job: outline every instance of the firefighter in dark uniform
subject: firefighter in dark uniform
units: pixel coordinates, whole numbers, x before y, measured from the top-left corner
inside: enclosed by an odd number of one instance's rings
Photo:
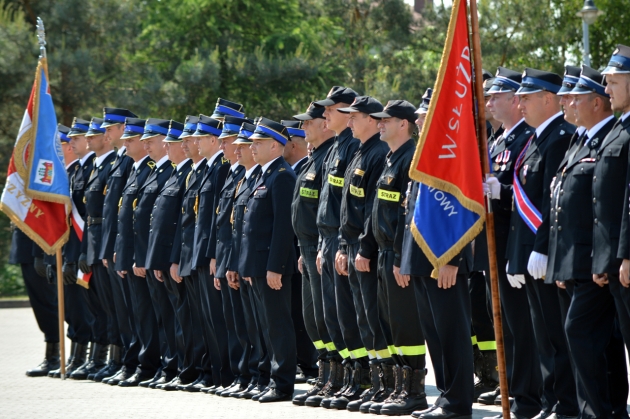
[[[368,115],[383,111],[383,105],[377,100],[369,96],[358,96],[350,107],[337,109],[338,112],[350,113],[348,125],[352,130],[353,134],[361,143],[345,172],[340,214],[341,222],[339,233],[340,241],[335,260],[338,273],[348,277],[353,297],[355,311],[364,347],[368,354],[369,360],[365,357],[355,361],[352,370],[352,382],[344,392],[329,403],[331,408],[345,409],[348,403],[361,397],[363,389],[372,385],[369,392],[375,393],[378,389],[378,383],[370,382],[370,372],[373,377],[379,374],[379,365],[393,365],[391,355],[388,348],[391,344],[391,335],[388,324],[378,311],[383,309],[384,299],[382,285],[378,280],[378,245],[374,237],[371,220],[373,207],[376,196],[376,185],[384,164],[388,150],[387,145],[380,140],[378,121]]]
[[[540,399],[541,375],[540,370],[531,366],[540,364],[536,348],[532,343],[535,339],[531,317],[522,313],[529,313],[529,302],[522,282],[517,281],[513,276],[506,276],[506,262],[504,250],[507,246],[513,201],[513,178],[515,162],[534,131],[525,121],[519,108],[519,98],[515,94],[522,80],[522,74],[499,66],[493,86],[489,90],[488,110],[501,122],[504,129],[503,133],[489,144],[490,160],[494,176],[487,180],[495,222],[495,236],[497,252],[497,265],[499,276],[499,290],[502,306],[503,332],[510,397],[515,399],[510,408],[515,415],[530,417],[537,415],[541,409]],[[501,399],[500,390],[497,385],[496,389],[480,395],[478,401],[482,404],[500,404]],[[495,370],[493,374],[493,380],[498,378]]]
[[[363,358],[367,359],[368,354],[362,342],[352,298],[352,293],[347,277],[338,273],[335,267],[335,258],[339,245],[340,210],[345,171],[359,146],[359,141],[353,137],[351,129],[347,127],[349,114],[339,113],[337,109],[348,106],[358,95],[354,90],[340,86],[334,86],[325,99],[314,102],[314,106],[325,107],[324,115],[327,128],[336,133],[336,138],[325,156],[321,174],[322,178],[322,186],[317,215],[317,225],[321,239],[319,243],[316,263],[322,277],[322,301],[325,322],[331,341],[324,343],[330,355],[330,370],[329,379],[320,392],[307,398],[304,402],[305,406],[317,407],[323,404],[329,406],[335,393],[345,391],[345,384],[349,384],[354,361]]]
[[[167,134],[170,124],[170,120],[151,118],[146,121],[144,133],[140,139],[148,155],[155,163],[149,175],[143,184],[139,187],[134,213],[133,229],[134,233],[134,259],[133,272],[140,280],[144,279],[147,283],[157,322],[162,362],[161,367],[152,380],[145,380],[138,385],[152,388],[159,388],[168,384],[178,375],[178,364],[176,336],[176,318],[166,290],[162,281],[156,277],[153,270],[146,268],[146,259],[151,226],[151,216],[155,202],[164,185],[171,175],[174,169],[166,153],[163,141]],[[177,388],[167,388],[172,391]]]
[[[121,193],[118,205],[119,210],[117,216],[118,224],[116,228],[117,233],[112,256],[116,254],[115,263],[112,258],[113,267],[118,275],[127,285],[129,292],[128,307],[132,307],[129,313],[134,316],[133,322],[137,338],[141,346],[138,356],[139,365],[133,370],[126,370],[127,377],[119,381],[118,385],[122,387],[129,387],[136,386],[142,381],[152,378],[160,367],[160,356],[157,326],[157,322],[150,297],[146,280],[135,275],[133,270],[134,260],[134,247],[135,235],[133,231],[133,217],[138,191],[150,174],[155,163],[148,155],[140,139],[144,131],[145,119],[127,118],[122,138],[124,142],[126,156],[134,162],[130,168],[130,173]]]
[[[90,360],[70,374],[70,378],[77,379],[91,379],[106,366],[109,342],[108,325],[108,318],[99,298],[98,288],[94,273],[88,280],[78,278],[77,282],[87,288],[86,296],[89,310],[92,314],[92,338],[94,342],[90,351]],[[74,175],[71,181],[71,188],[74,202],[78,215],[83,221],[82,241],[67,243],[65,251],[67,255],[66,262],[73,261],[84,275],[92,270],[87,262],[88,238],[89,229],[86,194],[88,189],[88,183],[97,169],[95,152],[81,159],[81,165]],[[80,130],[75,133],[74,129],[70,132],[71,144],[76,141],[81,143],[80,148],[86,147],[93,152],[87,140],[88,135],[95,134],[101,135],[105,131],[100,129],[101,118],[94,118],[88,125],[87,131]],[[94,147],[98,147],[98,143],[102,142],[102,137],[94,142]],[[101,197],[96,197],[97,202]],[[80,136],[75,140],[74,136]]]
[[[548,417],[552,412],[558,415],[576,416],[578,412],[574,377],[563,327],[559,296],[555,287],[542,281],[547,271],[550,226],[551,182],[568,147],[570,139],[576,128],[564,120],[557,93],[562,86],[563,79],[556,74],[527,68],[523,74],[521,88],[515,93],[521,97],[519,106],[526,121],[535,131],[515,162],[514,196],[506,256],[508,260],[507,274],[525,283],[539,356],[543,382],[542,411],[537,417]]]
[[[105,135],[116,150],[116,156],[110,168],[103,205],[101,230],[102,240],[98,257],[102,262],[108,273],[113,305],[122,343],[124,348],[124,355],[122,359],[123,367],[116,376],[106,382],[111,385],[117,385],[119,381],[129,378],[134,372],[138,366],[138,354],[141,349],[141,343],[136,335],[128,282],[124,280],[117,274],[113,260],[114,247],[116,239],[118,219],[118,205],[134,160],[127,156],[123,136],[126,117],[137,118],[135,114],[126,109],[116,108],[104,108],[102,128],[106,130]]]
[[[593,174],[598,149],[616,121],[610,106],[610,96],[606,94],[602,75],[589,67],[583,66],[580,79],[570,93],[573,97],[570,111],[575,113],[577,125],[585,128],[568,151],[558,169],[552,190],[549,254],[549,260],[546,281],[572,282],[572,297],[565,328],[569,346],[576,371],[577,395],[582,417],[611,417],[612,413],[606,374],[607,369],[606,348],[613,332],[615,313],[613,298],[609,291],[592,281],[591,266],[593,221],[592,200]]]
[[[225,250],[224,261],[217,265],[217,272],[221,273],[224,268],[231,287],[238,287],[239,291],[247,335],[251,346],[249,357],[249,368],[252,375],[252,379],[249,386],[241,392],[231,393],[230,397],[245,399],[251,399],[263,392],[269,383],[271,365],[258,317],[252,286],[239,275],[238,270],[240,247],[242,232],[244,211],[252,188],[257,179],[260,172],[260,166],[254,162],[250,146],[253,142],[249,139],[257,126],[244,122],[237,138],[233,143],[236,147],[235,153],[240,167],[239,172],[231,172],[222,190],[218,224],[223,216],[229,216],[229,222],[232,230],[231,235],[230,248]],[[231,214],[223,214],[231,207]],[[232,201],[230,206],[225,201]]]
[[[298,242],[300,253],[299,265],[302,275],[302,308],[305,327],[314,347],[318,353],[319,368],[317,381],[310,390],[294,397],[293,404],[304,405],[305,400],[309,397],[317,394],[329,379],[330,365],[330,359],[336,355],[334,351],[329,351],[326,344],[332,342],[325,323],[323,307],[322,280],[317,268],[317,259],[319,236],[316,220],[323,180],[321,172],[325,157],[334,142],[334,132],[325,127],[324,108],[311,104],[305,113],[293,116],[302,122],[306,142],[312,146],[312,153],[297,175],[296,187],[293,193],[292,212],[292,223]]]
[[[295,187],[295,174],[282,156],[284,146],[288,140],[287,127],[266,118],[261,118],[254,133],[250,138],[254,141],[251,146],[254,159],[261,167],[261,175],[253,187],[247,204],[243,221],[243,232],[239,260],[239,274],[252,285],[258,307],[258,315],[271,359],[271,377],[268,389],[253,398],[262,403],[292,400],[296,370],[296,347],[294,330],[291,318],[291,278],[297,269],[293,243],[293,230],[291,224],[291,195],[286,193]]]
[[[379,120],[380,139],[391,148],[376,184],[376,195],[371,217],[373,234],[379,248],[377,272],[384,303],[381,315],[390,326],[392,337],[391,345],[388,349],[395,363],[393,375],[401,386],[395,397],[383,399],[385,389],[378,394],[365,394],[357,403],[358,410],[364,401],[369,404],[384,401],[378,413],[388,415],[408,415],[417,410],[423,410],[428,407],[424,388],[425,372],[425,356],[426,350],[414,291],[400,274],[400,265],[404,225],[399,221],[404,215],[404,205],[405,195],[409,181],[409,170],[415,150],[415,143],[412,138],[415,131],[416,109],[411,103],[403,100],[391,100],[381,112],[370,115]],[[375,389],[380,390],[378,378],[389,366],[381,365],[377,374],[372,373],[372,380],[376,380]]]

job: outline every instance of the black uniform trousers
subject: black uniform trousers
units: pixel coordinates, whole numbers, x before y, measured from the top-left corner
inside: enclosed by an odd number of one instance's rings
[[[170,272],[165,271],[161,271],[165,289],[175,316],[175,329],[178,361],[179,377],[184,383],[192,383],[199,375],[194,362],[194,344],[192,319],[190,307],[188,303],[186,288],[187,282],[182,279],[182,282],[178,283],[171,277]]]
[[[471,309],[473,336],[479,350],[484,351],[496,351],[496,344],[494,332],[493,322],[491,318],[491,301],[490,299],[491,293],[489,289],[486,285],[486,279],[484,273],[480,271],[473,271],[468,278],[469,293],[471,302]]]
[[[141,347],[138,353],[138,360],[139,364],[136,371],[143,377],[152,377],[162,368],[161,361],[161,343],[156,314],[148,285],[147,279],[135,275],[132,271],[128,271],[124,280],[127,284],[129,289],[129,298],[133,309],[131,312],[134,318],[135,331]]]
[[[335,268],[335,258],[339,245],[338,237],[323,238],[321,249],[323,257],[321,262],[322,276],[322,296],[325,322],[329,333],[336,349],[342,358],[347,359],[351,357],[355,359],[367,357],[367,353],[362,341],[357,320],[357,316],[354,306],[352,293],[347,276],[339,275]]]
[[[44,335],[45,342],[51,343],[55,343],[59,342],[58,312],[57,303],[57,291],[56,284],[49,284],[47,278],[38,275],[32,263],[22,263],[20,265],[26,290],[39,328]]]
[[[100,260],[99,262],[91,265],[92,272],[92,276],[90,280],[90,288],[96,291],[101,308],[105,314],[107,339],[108,343],[122,347],[124,346],[123,342],[121,338],[113,300],[112,289],[108,272]]]
[[[265,277],[257,277],[251,278],[254,295],[258,312],[259,323],[264,335],[271,366],[269,387],[274,388],[286,394],[292,395],[294,390],[296,372],[297,368],[296,357],[296,343],[293,323],[291,317],[291,292],[292,286],[291,281],[292,275],[283,275],[281,280],[282,286],[280,290],[274,290],[269,287]]]
[[[381,313],[381,317],[386,319],[391,329],[393,348],[390,348],[390,353],[397,364],[401,366],[409,366],[414,369],[424,369],[426,351],[425,340],[417,308],[418,304],[413,286],[410,282],[408,287],[403,288],[396,282],[393,270],[394,259],[395,255],[393,250],[380,250],[378,258],[378,274],[383,286],[380,292],[384,296],[386,303],[385,310]]]
[[[291,313],[296,339],[297,363],[298,366],[306,376],[316,377],[318,373],[318,368],[317,364],[318,354],[308,333],[305,325],[303,304],[302,300],[303,284],[303,275],[298,272],[293,274],[292,280]]]
[[[545,284],[543,280],[535,280],[527,273],[525,287],[527,292],[539,356],[543,382],[542,406],[545,411],[552,411],[559,415],[576,416],[580,410],[577,405],[576,386],[566,336],[564,332],[560,299],[556,284]]]
[[[153,271],[147,269],[146,274],[146,279],[157,322],[157,325],[160,338],[160,350],[162,361],[162,374],[167,380],[175,378],[178,374],[178,361],[175,313],[169,299],[164,283],[157,279]]]
[[[228,352],[230,367],[234,376],[239,383],[248,383],[252,378],[249,376],[248,361],[244,358],[250,354],[245,354],[247,346],[247,334],[242,315],[242,310],[240,298],[232,298],[231,294],[235,291],[228,286],[227,278],[219,278],[221,290],[220,288],[223,313],[223,317],[227,330]]]
[[[438,288],[438,282],[435,278],[412,276],[411,279],[416,295],[418,311],[436,376],[436,387],[441,392],[434,405],[461,415],[471,415],[474,389],[473,374],[473,354],[470,344],[470,300],[466,275],[458,274],[455,286],[448,289]]]
[[[64,285],[65,319],[68,324],[67,337],[73,342],[85,345],[92,341],[92,336],[93,324],[95,320],[88,306],[88,290],[77,284]],[[55,264],[52,268],[56,269]]]
[[[101,304],[100,290],[96,276],[106,274],[106,272],[101,271],[97,274],[94,268],[98,265],[92,265],[92,275],[89,282],[89,287],[84,294],[83,292],[88,309],[91,313],[94,320],[91,324],[92,328],[91,339],[92,341],[104,346],[110,344],[108,329],[108,318],[106,313]]]
[[[389,326],[383,320],[379,314],[386,305],[385,298],[377,272],[378,258],[370,259],[370,272],[358,272],[355,267],[355,258],[358,253],[360,244],[348,244],[348,278],[352,292],[356,315],[363,343],[369,354],[371,361],[390,358],[388,347],[392,341]]]
[[[300,245],[300,251],[302,258],[302,309],[305,328],[310,338],[318,353],[319,360],[328,358],[329,348],[332,348],[330,335],[327,329],[325,321],[323,302],[322,277],[317,270],[316,262],[317,256],[317,245]],[[337,353],[333,349],[330,353]],[[291,310],[296,310],[293,306]]]
[[[193,271],[191,276],[184,277],[183,279],[186,298],[190,312],[190,327],[192,342],[192,363],[195,367],[198,373],[198,377],[203,379],[210,385],[215,384],[219,385],[220,382],[214,379],[209,355],[206,356],[206,345],[204,336],[203,319],[202,311],[198,294],[194,290],[196,286],[199,290],[199,278],[197,272]]]
[[[235,377],[231,367],[228,346],[228,336],[227,327],[223,312],[223,305],[221,292],[214,287],[214,281],[213,277],[210,273],[209,267],[201,266],[197,268],[197,273],[199,280],[195,284],[195,298],[198,298],[202,311],[203,319],[202,326],[204,330],[204,336],[207,351],[204,357],[204,365],[208,365],[210,361],[213,374],[213,378],[216,385],[226,387],[233,383]]]
[[[133,307],[131,299],[128,281],[120,277],[115,270],[115,263],[111,260],[107,260],[108,264],[107,269],[111,286],[112,300],[115,310],[115,314],[122,342],[125,350],[123,360],[123,364],[128,371],[134,372],[139,364],[138,355],[143,345],[138,338],[135,326],[135,319],[133,313]]]
[[[271,366],[264,339],[257,317],[257,311],[254,294],[252,287],[253,286],[239,277],[239,288],[244,320],[247,331],[248,337],[251,347],[248,366],[251,377],[251,384],[266,386],[269,384]]]

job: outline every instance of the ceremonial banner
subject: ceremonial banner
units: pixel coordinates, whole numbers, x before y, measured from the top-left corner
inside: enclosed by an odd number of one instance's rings
[[[410,170],[410,177],[421,183],[411,227],[415,239],[435,269],[431,275],[437,277],[437,271],[459,253],[482,229],[485,215],[481,167],[475,125],[473,77],[466,5],[465,1],[455,0],[453,4],[451,18],[439,71],[430,105]]]
[[[6,183],[0,202],[0,208],[18,227],[41,247],[47,254],[54,254],[67,240],[69,233],[67,217],[71,202],[69,184],[57,129],[57,122],[48,81],[47,63],[45,57],[39,60],[34,83],[25,114],[23,118],[9,165]]]

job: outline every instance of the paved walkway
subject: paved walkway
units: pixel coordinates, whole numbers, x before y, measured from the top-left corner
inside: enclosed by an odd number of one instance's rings
[[[169,392],[139,388],[123,388],[86,381],[62,380],[47,378],[28,378],[24,373],[28,368],[33,367],[43,358],[44,343],[30,308],[0,309],[0,408],[0,418],[62,418],[66,419],[107,418],[182,418],[191,419],[248,418],[263,419],[298,418],[302,419],[319,418],[367,418],[375,416],[343,411],[330,411],[319,408],[298,407],[289,403],[261,404],[250,401],[221,398],[200,393]],[[500,407],[488,407],[475,404],[474,419],[500,413]],[[431,366],[427,378],[427,389],[429,403],[434,401],[437,394]],[[308,385],[298,385],[296,392],[307,390]]]

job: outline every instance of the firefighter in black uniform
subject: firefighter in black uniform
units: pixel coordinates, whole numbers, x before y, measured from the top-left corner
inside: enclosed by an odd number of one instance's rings
[[[551,412],[562,415],[575,416],[578,412],[575,384],[563,327],[559,296],[555,287],[542,281],[546,274],[550,226],[551,182],[568,147],[570,139],[576,128],[564,120],[557,94],[561,87],[563,79],[556,74],[527,68],[524,72],[521,87],[516,94],[520,96],[520,108],[527,123],[534,128],[535,132],[519,155],[515,164],[514,196],[506,256],[508,260],[507,274],[525,283],[539,356],[543,382],[542,411],[539,416],[546,417]]]
[[[297,176],[296,187],[293,193],[292,212],[292,223],[299,244],[300,256],[298,264],[302,274],[302,304],[304,323],[312,344],[318,350],[319,370],[317,381],[310,390],[293,398],[293,404],[304,405],[305,400],[309,397],[317,394],[322,389],[329,377],[330,367],[330,359],[334,356],[334,352],[327,349],[326,343],[332,342],[324,320],[322,285],[322,280],[317,268],[317,257],[319,238],[316,220],[323,180],[321,172],[325,157],[334,142],[334,132],[325,127],[324,108],[311,104],[305,113],[293,116],[303,122],[302,127],[305,133],[305,139],[313,148],[310,156]]]
[[[116,156],[110,168],[103,205],[101,230],[102,240],[98,257],[102,262],[108,273],[113,305],[122,343],[124,348],[124,355],[122,359],[123,367],[116,376],[106,382],[111,385],[115,385],[131,376],[138,366],[138,354],[141,349],[141,343],[135,331],[134,319],[128,282],[123,280],[117,273],[113,261],[114,246],[116,241],[117,227],[118,205],[133,164],[133,159],[127,156],[123,136],[126,118],[138,118],[135,114],[126,109],[116,108],[104,108],[102,128],[106,130],[105,135],[116,150]]]
[[[118,221],[116,237],[112,256],[116,255],[115,261],[112,266],[116,271],[117,275],[128,285],[129,291],[128,307],[132,308],[130,312],[134,317],[133,321],[137,338],[141,346],[138,356],[139,364],[135,370],[126,371],[129,376],[118,382],[118,386],[127,387],[136,386],[142,381],[152,378],[160,367],[160,357],[157,324],[150,297],[146,280],[135,275],[133,270],[134,260],[134,247],[135,235],[133,231],[133,217],[138,191],[148,177],[155,163],[148,155],[140,139],[144,131],[145,119],[127,118],[122,138],[124,142],[126,156],[133,161],[127,181],[122,191],[118,206],[119,210],[117,216]]]
[[[514,166],[517,158],[534,131],[525,121],[519,108],[519,98],[515,94],[520,87],[522,74],[499,66],[493,86],[489,90],[490,96],[488,108],[495,118],[503,123],[504,132],[489,145],[491,163],[494,176],[487,180],[491,194],[491,203],[495,221],[495,236],[497,252],[497,264],[499,276],[499,289],[502,306],[503,332],[510,397],[514,398],[511,408],[515,414],[530,417],[536,416],[541,409],[540,399],[541,375],[540,370],[531,367],[539,363],[536,347],[531,343],[535,340],[531,318],[522,313],[529,313],[529,302],[523,284],[506,275],[506,262],[504,250],[507,246],[507,240],[510,230],[510,222],[513,198],[513,180]],[[480,395],[478,401],[483,404],[500,403],[500,391],[497,384],[497,389]],[[498,378],[494,370],[493,380]]]
[[[271,379],[267,390],[251,398],[262,403],[291,400],[293,394],[296,371],[296,348],[295,337],[291,316],[291,278],[297,269],[293,245],[293,230],[291,226],[291,195],[286,193],[295,187],[295,174],[282,156],[284,146],[288,140],[287,128],[272,120],[261,118],[253,135],[252,153],[256,162],[262,166],[260,177],[252,188],[243,219],[243,232],[239,260],[239,274],[252,285],[256,300],[259,318],[271,361]]]
[[[336,268],[339,273],[348,276],[353,298],[356,315],[363,343],[369,357],[369,364],[366,357],[354,362],[351,382],[346,391],[331,401],[330,407],[344,410],[349,402],[359,399],[363,389],[370,386],[370,372],[374,378],[379,373],[378,364],[393,364],[388,347],[391,343],[391,335],[388,324],[379,314],[379,305],[383,305],[383,297],[377,275],[378,255],[378,245],[374,237],[371,220],[377,181],[385,161],[388,150],[387,145],[381,141],[377,125],[378,121],[369,115],[383,110],[382,104],[377,100],[368,96],[356,97],[350,107],[338,109],[338,112],[350,113],[348,125],[352,130],[353,134],[361,143],[357,152],[352,159],[345,173],[341,204],[340,244],[336,256]],[[379,388],[373,381],[369,392],[374,392]]]

